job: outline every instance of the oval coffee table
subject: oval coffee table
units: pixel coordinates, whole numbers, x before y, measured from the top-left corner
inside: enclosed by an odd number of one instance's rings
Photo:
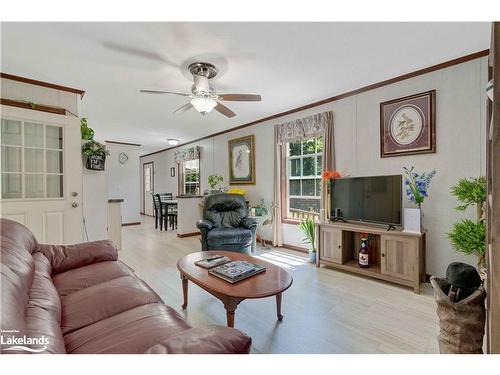
[[[177,266],[181,274],[184,302],[182,306],[183,309],[187,308],[188,296],[188,280],[197,285],[222,301],[227,313],[227,327],[234,327],[234,315],[238,304],[245,299],[266,298],[264,297],[276,296],[277,317],[280,322],[283,318],[281,311],[281,307],[282,293],[291,286],[293,279],[289,272],[280,267],[273,264],[248,255],[229,251],[210,251],[198,252],[187,255],[177,261]],[[208,270],[194,264],[194,262],[216,254],[221,255],[225,255],[233,261],[240,260],[266,266],[266,271],[243,280],[236,283],[232,284],[208,273]]]

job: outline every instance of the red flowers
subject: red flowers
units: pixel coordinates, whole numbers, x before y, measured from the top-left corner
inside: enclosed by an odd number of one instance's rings
[[[322,176],[323,180],[338,179],[342,177],[340,173],[338,171],[334,170],[331,171],[327,170],[322,174]]]

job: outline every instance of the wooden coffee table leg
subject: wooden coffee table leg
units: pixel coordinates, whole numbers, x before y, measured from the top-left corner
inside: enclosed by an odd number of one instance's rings
[[[234,328],[234,323],[235,311],[237,307],[237,306],[243,299],[234,298],[227,296],[222,297],[224,298],[220,298],[224,304],[224,308],[226,309],[227,325],[228,327],[233,328]]]
[[[280,293],[276,295],[276,299],[277,315],[278,320],[281,321],[283,320],[283,316],[281,313],[281,307],[282,297],[282,293]]]
[[[235,311],[226,311],[227,321],[227,326],[231,328],[234,328],[234,321]]]
[[[188,300],[188,279],[181,273],[182,286],[183,292],[183,302],[182,309],[186,309],[187,308]]]

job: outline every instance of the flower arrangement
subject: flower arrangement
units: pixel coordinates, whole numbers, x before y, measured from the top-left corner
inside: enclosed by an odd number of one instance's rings
[[[420,207],[426,197],[428,197],[428,190],[430,183],[432,179],[436,174],[436,170],[432,170],[430,173],[425,172],[421,174],[415,173],[413,165],[410,169],[403,167],[405,178],[404,182],[406,189],[406,195],[410,201],[416,204]]]
[[[322,175],[322,179],[326,181],[328,180],[335,179],[333,180],[338,179],[342,177],[341,173],[335,170],[325,170]]]

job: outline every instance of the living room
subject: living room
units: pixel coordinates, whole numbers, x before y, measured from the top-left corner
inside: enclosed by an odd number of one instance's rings
[[[500,92],[493,82],[500,74],[500,26],[490,14],[480,22],[371,22],[145,22],[1,22],[2,197],[1,201],[2,267],[2,354],[252,354],[348,354],[399,354],[496,354],[500,352],[500,311],[498,237],[498,135],[500,131]],[[467,356],[473,361],[497,356]],[[2,355],[13,366],[16,356]],[[230,360],[216,355],[214,364]]]

